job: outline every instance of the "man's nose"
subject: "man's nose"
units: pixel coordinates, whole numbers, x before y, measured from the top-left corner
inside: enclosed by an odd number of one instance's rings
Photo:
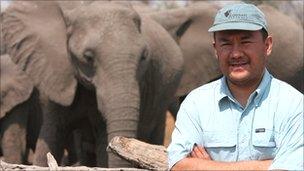
[[[241,45],[237,43],[234,43],[232,48],[231,55],[232,58],[239,58],[243,56],[243,53]]]

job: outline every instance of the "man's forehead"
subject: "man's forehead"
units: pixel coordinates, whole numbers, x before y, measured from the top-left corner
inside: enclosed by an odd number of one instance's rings
[[[225,36],[234,35],[243,35],[247,36],[254,35],[254,34],[259,32],[260,31],[256,31],[240,30],[225,30],[223,31],[217,31],[216,34]]]

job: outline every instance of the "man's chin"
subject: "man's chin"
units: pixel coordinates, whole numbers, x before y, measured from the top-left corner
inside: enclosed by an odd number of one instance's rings
[[[248,79],[249,76],[247,72],[232,72],[234,73],[230,73],[229,78],[229,79],[231,82],[235,82],[236,84],[236,82],[241,83],[247,80],[248,80]]]

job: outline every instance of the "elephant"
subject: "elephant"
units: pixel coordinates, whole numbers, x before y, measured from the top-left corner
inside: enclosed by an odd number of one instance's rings
[[[42,113],[37,91],[27,74],[14,64],[8,54],[3,54],[0,58],[0,93],[1,97],[0,102],[0,127],[1,151],[5,161],[10,163],[23,164],[28,164],[32,163],[30,150],[35,151],[35,148],[42,122]],[[77,146],[74,145],[80,141],[76,139],[80,136],[72,134],[69,138],[70,138],[68,143],[66,143],[65,148],[68,152],[67,156],[66,165],[70,165],[81,159],[81,154],[77,154]]]
[[[222,75],[219,69],[216,57],[212,46],[213,36],[208,30],[212,24],[216,13],[219,7],[208,2],[198,2],[188,7],[149,14],[151,15],[149,16],[162,25],[171,35],[179,45],[182,51],[185,65],[182,79],[176,94],[177,97],[184,97],[192,90],[202,85],[217,79],[221,77]],[[266,5],[262,5],[258,7],[265,13],[269,27],[269,32],[273,37],[274,42],[273,51],[269,58],[267,67],[274,76],[290,84],[300,91],[304,93],[303,74],[304,76],[303,57],[303,28],[289,17],[271,6]],[[289,30],[287,35],[284,30]]]
[[[61,159],[65,138],[74,129],[76,123],[86,119],[90,121],[96,144],[97,165],[108,167],[129,167],[130,165],[106,149],[108,142],[115,136],[133,137],[154,144],[162,144],[165,124],[165,112],[168,105],[172,100],[181,78],[183,67],[183,59],[181,50],[173,39],[164,28],[148,16],[139,14],[129,5],[114,2],[96,1],[64,11],[56,1],[14,1],[1,15],[3,23],[2,31],[4,40],[7,47],[6,51],[15,63],[30,76],[39,92],[39,99],[42,106],[43,121],[37,143],[34,161],[35,165],[46,166],[46,153],[50,151],[57,161]]]
[[[42,120],[40,107],[39,107],[37,90],[35,90],[32,83],[26,74],[13,63],[8,55],[6,54],[0,56],[0,62],[1,66],[0,71],[0,92],[1,96],[0,103],[0,129],[1,145],[3,156],[5,161],[11,163],[24,164],[28,164],[28,155],[30,149],[34,150],[36,141],[37,140]]]
[[[268,61],[268,67],[271,73],[276,77],[288,83],[294,87],[302,93],[304,93],[304,66],[303,43],[303,28],[300,24],[296,22],[290,17],[284,14],[271,6],[262,4],[259,7],[264,13],[269,24],[270,33],[273,37],[274,42],[273,49],[272,53]],[[290,33],[285,33],[285,30]]]

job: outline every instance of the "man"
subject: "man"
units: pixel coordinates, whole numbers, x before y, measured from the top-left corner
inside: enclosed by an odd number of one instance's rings
[[[172,141],[168,148],[169,168],[173,170],[207,170],[211,169],[222,170],[247,170],[265,170],[270,169],[303,170],[303,95],[291,86],[273,77],[266,69],[266,61],[272,50],[272,37],[268,35],[268,30],[264,14],[255,6],[250,4],[233,4],[225,7],[217,12],[213,26],[208,30],[214,34],[214,40],[213,44],[220,68],[224,76],[220,79],[193,90],[184,100],[178,113],[174,131],[172,135]]]

